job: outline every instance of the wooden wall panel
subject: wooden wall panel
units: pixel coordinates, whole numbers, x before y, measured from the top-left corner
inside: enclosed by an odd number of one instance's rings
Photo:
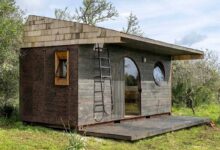
[[[124,118],[124,78],[123,57],[129,57],[133,59],[139,68],[141,77],[142,94],[141,95],[141,115],[143,116],[167,113],[171,111],[171,81],[170,77],[171,57],[167,56],[157,55],[146,52],[114,45],[107,45],[110,51],[110,55],[112,64],[113,91],[114,107],[114,111],[112,116],[106,116],[101,122]],[[93,119],[93,103],[94,99],[93,94],[94,90],[93,85],[94,85],[94,81],[93,77],[98,73],[95,70],[95,62],[93,49],[93,45],[87,45],[83,46],[80,46],[79,51],[79,92],[78,90],[79,98],[79,111],[78,109],[79,117],[79,125],[93,124],[97,122]],[[154,83],[153,74],[154,64],[158,61],[162,62],[165,68],[166,78],[162,85],[158,86]],[[142,62],[142,57],[147,57],[147,62],[145,63]],[[109,99],[108,95],[105,95],[105,98]],[[107,99],[107,106],[109,101]]]
[[[64,46],[60,47],[52,47],[42,48],[22,49],[21,51],[22,55],[20,59],[20,108],[21,116],[23,121],[41,123],[52,125],[63,126],[62,119],[66,125],[68,122],[72,125],[76,125],[77,121],[78,111],[77,112],[78,104],[78,55],[78,51],[77,47],[73,46]],[[59,86],[54,84],[55,75],[54,71],[55,65],[54,55],[56,50],[69,50],[70,77],[69,86]]]

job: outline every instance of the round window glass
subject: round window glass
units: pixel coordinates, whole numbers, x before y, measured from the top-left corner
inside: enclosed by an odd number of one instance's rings
[[[161,84],[165,79],[165,72],[163,64],[161,62],[157,62],[154,67],[153,74],[154,80],[157,85],[160,86]]]

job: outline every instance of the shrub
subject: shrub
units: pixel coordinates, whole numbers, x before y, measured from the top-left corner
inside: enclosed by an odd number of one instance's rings
[[[10,118],[12,115],[15,109],[14,106],[10,105],[5,105],[1,107],[0,108],[0,116],[7,117],[5,118]]]
[[[76,131],[72,131],[71,128],[70,123],[68,123],[68,126],[66,126],[62,118],[61,117],[61,121],[62,123],[64,128],[69,140],[69,144],[66,149],[67,150],[84,150],[86,147],[86,142],[84,138],[82,136],[78,135]]]
[[[214,92],[210,89],[207,87],[204,86],[200,87],[196,90],[193,99],[194,97],[195,106],[199,106],[201,104],[209,104],[215,102],[217,102],[217,98],[215,92]]]
[[[187,91],[191,88],[192,92],[190,96],[192,98],[194,106],[198,106],[204,104],[209,104],[215,102],[217,102],[218,96],[220,97],[220,66],[218,57],[211,51],[207,50],[205,53],[205,57],[203,60],[187,61],[175,61],[172,63],[173,67],[173,79],[172,88],[173,96],[172,98],[174,106],[186,106],[187,95]]]
[[[220,116],[219,116],[216,122],[216,123],[220,125]]]
[[[86,147],[86,142],[83,137],[79,135],[75,132],[71,132],[71,130],[68,134],[69,138],[69,147],[68,145],[67,150],[84,150]]]

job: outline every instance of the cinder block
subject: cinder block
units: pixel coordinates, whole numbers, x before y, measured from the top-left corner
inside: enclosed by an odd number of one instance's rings
[[[46,29],[51,29],[51,27],[52,23],[46,23]]]
[[[61,34],[65,34],[70,33],[70,27],[65,27],[67,28],[61,28],[59,29],[60,33]]]
[[[22,44],[22,48],[26,48],[31,47],[31,43],[29,46],[29,43],[23,42]]]
[[[33,42],[32,47],[44,47],[44,45],[45,47],[44,42],[36,42],[38,43],[34,43]]]
[[[48,29],[49,30],[41,30],[41,36],[52,35],[52,30]]]
[[[40,30],[38,31],[33,31],[25,32],[25,36],[41,36],[41,31]]]
[[[36,20],[35,23],[36,25],[41,24],[45,24],[45,20]]]
[[[75,31],[79,33],[82,33],[83,31],[83,24],[77,23],[75,23],[76,27],[75,25]]]
[[[65,40],[69,40],[72,39],[72,34],[64,34],[64,38]]]
[[[60,21],[56,20],[52,22],[54,23],[51,24],[51,29],[59,28],[59,22]]]
[[[51,35],[54,35],[63,34],[59,31],[62,29],[51,29]]]
[[[103,44],[104,43],[121,43],[121,38],[119,37],[110,37],[106,38],[103,38],[104,40]]]
[[[27,23],[24,27],[24,31],[29,31],[30,29],[30,25],[27,25]]]
[[[30,21],[34,20],[34,17],[36,16],[30,15],[28,18],[27,22]]]
[[[64,40],[64,35],[63,34],[61,35],[56,35],[52,36],[55,37],[55,41],[59,41]]]
[[[83,24],[83,32],[96,32],[100,30],[96,27],[89,25]]]
[[[97,38],[97,34],[98,36],[97,32],[89,32],[85,33],[80,33],[80,39],[94,38]]]
[[[30,30],[34,31],[37,30],[42,30],[46,29],[46,24],[40,24],[38,25],[32,25],[30,26]]]
[[[113,36],[113,37],[116,36],[120,36],[120,33],[112,30],[106,30],[106,37]]]

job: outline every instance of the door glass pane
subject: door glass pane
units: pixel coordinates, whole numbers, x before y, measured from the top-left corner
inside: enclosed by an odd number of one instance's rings
[[[135,63],[129,58],[125,57],[124,60],[124,67],[125,85],[125,115],[139,115],[140,113],[140,92],[139,94],[140,85],[139,72]]]

